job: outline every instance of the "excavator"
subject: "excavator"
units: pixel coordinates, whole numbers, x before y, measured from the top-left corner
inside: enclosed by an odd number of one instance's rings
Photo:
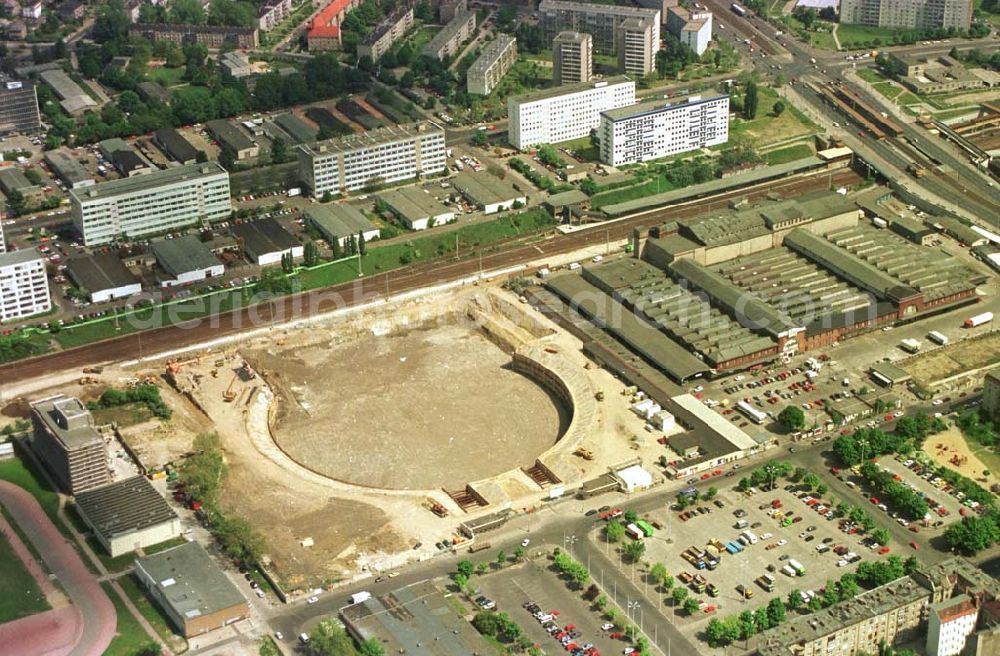
[[[223,398],[225,402],[229,403],[233,402],[236,398],[236,394],[233,390],[233,387],[238,377],[235,373],[227,389],[223,394]]]

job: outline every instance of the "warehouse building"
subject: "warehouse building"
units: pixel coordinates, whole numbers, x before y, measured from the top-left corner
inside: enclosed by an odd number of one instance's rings
[[[656,101],[604,111],[600,116],[599,136],[601,161],[612,166],[619,166],[657,159],[681,153],[722,144],[728,142],[729,110],[729,96],[721,95],[707,98],[693,97],[677,104],[663,101]]]
[[[105,182],[70,193],[74,224],[87,246],[112,242],[125,236],[133,238],[164,233],[179,228],[189,227],[203,221],[221,221],[229,218],[232,213],[228,173],[216,161],[161,170],[145,176]]]
[[[666,445],[679,457],[668,465],[666,472],[667,476],[676,479],[685,479],[725,465],[734,461],[758,453],[767,447],[766,438],[755,439],[714,410],[705,406],[702,401],[689,393],[671,397],[666,407],[680,425],[686,429],[683,433],[669,437]]]
[[[422,122],[411,124],[390,126],[298,147],[298,155],[301,178],[317,199],[327,193],[336,194],[413,179],[442,172],[446,167],[444,131],[433,122]]]
[[[139,82],[136,88],[140,98],[147,102],[158,102],[168,106],[172,99],[170,92],[162,85],[158,83],[149,81]]]
[[[477,13],[467,10],[457,11],[453,18],[433,38],[423,49],[422,54],[442,61],[457,54],[465,42],[472,37],[475,32],[477,23]]]
[[[0,80],[0,134],[19,133],[29,133],[41,129],[41,118],[38,105],[36,88],[33,83],[26,81]]]
[[[335,240],[340,246],[342,251],[346,249],[348,240],[362,234],[367,242],[380,237],[380,231],[361,211],[350,205],[338,203],[312,205],[305,210],[306,216],[320,232],[331,247]]]
[[[283,256],[289,254],[294,258],[301,258],[304,253],[304,246],[272,217],[233,225],[232,230],[241,250],[250,261],[261,266],[280,264]]]
[[[135,574],[143,587],[184,637],[191,638],[248,618],[249,605],[243,596],[200,544],[196,542],[188,542],[154,555],[135,559]]]
[[[167,277],[160,280],[161,287],[169,287],[185,285],[224,275],[224,266],[204,243],[193,235],[184,235],[173,239],[165,239],[152,241],[151,248],[158,264],[166,272]]]
[[[57,395],[31,403],[33,431],[31,442],[32,449],[51,473],[62,491],[72,495],[111,483],[105,439],[96,431],[91,414],[79,399],[62,395]]]
[[[65,184],[67,189],[76,189],[94,185],[96,182],[93,175],[66,149],[58,149],[45,152],[44,159],[52,172]]]
[[[77,512],[112,558],[180,537],[181,533],[180,519],[163,497],[144,476],[136,476],[76,494],[74,499]]]
[[[13,192],[18,192],[23,196],[27,206],[32,207],[40,205],[45,199],[44,191],[41,185],[37,185],[31,182],[19,168],[12,167],[0,169],[0,190],[4,195],[8,196]]]
[[[189,165],[197,162],[198,150],[174,128],[164,128],[154,132],[153,139],[158,148],[172,160],[182,165]]]
[[[229,121],[219,119],[206,122],[205,127],[214,138],[218,141],[221,148],[229,150],[237,161],[259,156],[259,146],[248,137],[237,127]]]
[[[357,47],[357,53],[358,57],[367,56],[374,60],[378,60],[413,27],[414,15],[413,7],[407,4],[403,4],[397,7],[374,28]]]
[[[75,82],[61,69],[52,69],[41,72],[40,78],[51,87],[60,100],[60,104],[65,111],[71,115],[76,116],[82,115],[86,111],[97,107],[98,103],[94,100]]]
[[[92,254],[79,253],[66,260],[66,272],[72,282],[86,294],[91,303],[101,303],[122,298],[127,298],[142,291],[141,283],[128,269],[115,253],[99,253]]]
[[[593,72],[593,40],[590,34],[572,31],[562,31],[553,40],[552,56],[553,60],[553,82],[555,86],[585,83],[591,79]]]
[[[508,183],[488,173],[475,173],[463,172],[453,178],[452,184],[467,200],[483,210],[485,214],[490,214],[505,210],[513,209],[515,204],[524,206],[527,200],[524,194],[516,190]]]
[[[313,142],[316,140],[319,130],[309,125],[290,112],[274,117],[273,121],[277,126],[291,137],[293,143],[297,144]]]
[[[508,138],[511,145],[522,151],[539,144],[553,144],[589,136],[592,131],[600,126],[602,112],[629,106],[635,103],[635,83],[624,75],[601,80],[597,80],[533,92],[508,98]]]
[[[509,71],[517,60],[517,53],[516,38],[501,33],[485,47],[480,55],[469,69],[467,75],[467,92],[486,96],[491,93]]]
[[[917,220],[905,217],[897,217],[890,222],[890,230],[904,238],[912,242],[922,246],[928,246],[936,237],[934,231],[928,228],[921,222]]]
[[[649,33],[641,47],[649,52],[648,58],[651,59],[660,46],[660,27],[662,20],[661,10],[623,5],[616,5],[565,1],[561,0],[542,0],[538,7],[539,23],[549,41],[555,38],[558,33],[565,31],[583,32],[592,35],[594,51],[599,54],[616,56],[620,53],[618,41],[622,34],[619,29],[622,23],[628,19],[634,19],[644,26],[648,26]]]
[[[37,250],[31,248],[22,250],[0,253],[0,321],[6,322],[25,318],[49,311],[52,307],[48,284],[45,262]]]
[[[448,223],[456,218],[455,211],[443,205],[431,195],[423,190],[411,187],[407,187],[396,190],[380,193],[378,197],[383,200],[397,218],[410,230],[421,230]]]

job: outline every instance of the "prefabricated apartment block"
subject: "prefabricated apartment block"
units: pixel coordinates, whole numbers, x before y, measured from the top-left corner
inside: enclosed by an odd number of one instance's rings
[[[51,306],[45,263],[41,255],[33,248],[0,254],[0,321],[10,321],[49,311]]]

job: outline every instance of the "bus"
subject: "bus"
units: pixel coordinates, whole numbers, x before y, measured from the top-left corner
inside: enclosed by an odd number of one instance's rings
[[[800,577],[805,575],[805,568],[797,561],[791,558],[787,563],[796,573]]]
[[[643,532],[635,523],[631,523],[626,526],[626,534],[630,537],[635,540],[641,540],[644,536]]]
[[[740,412],[753,421],[758,424],[763,424],[768,418],[767,414],[758,410],[745,401],[740,400],[737,404],[737,408]]]
[[[737,3],[731,3],[731,10],[738,15],[745,17],[747,14],[746,9]]]
[[[635,521],[635,525],[644,533],[645,537],[649,537],[653,536],[654,532],[653,527],[649,523],[644,520],[639,520]]]

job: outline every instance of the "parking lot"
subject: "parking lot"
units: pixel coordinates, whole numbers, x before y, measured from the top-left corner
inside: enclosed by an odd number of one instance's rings
[[[532,601],[545,611],[558,611],[559,615],[552,620],[560,626],[575,625],[573,631],[580,634],[572,641],[582,648],[591,642],[602,655],[620,654],[631,642],[610,638],[610,632],[600,630],[605,621],[582,597],[582,591],[572,590],[549,567],[548,559],[541,559],[476,579],[481,594],[496,602],[496,611],[506,612],[545,653],[563,653],[563,647],[556,638],[552,637],[523,605],[526,601]]]
[[[901,460],[888,457],[878,459],[878,464],[884,469],[899,477],[900,482],[910,485],[917,491],[924,494],[926,498],[933,501],[931,512],[943,521],[945,525],[961,519],[960,509],[962,505],[959,499],[944,490],[947,484],[943,481],[940,489],[930,482],[938,477],[932,476],[929,480],[923,477],[931,470],[924,469],[918,464],[906,457]],[[943,514],[935,508],[935,503],[944,508],[947,514]],[[859,485],[864,485],[862,478],[856,477],[855,479]],[[892,513],[894,509],[889,507],[887,512]],[[927,440],[933,442],[933,436]],[[904,462],[911,462],[909,467]],[[915,473],[920,470],[921,474]]]

